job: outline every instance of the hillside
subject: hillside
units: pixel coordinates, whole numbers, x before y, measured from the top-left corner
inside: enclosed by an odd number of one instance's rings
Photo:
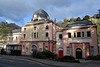
[[[0,40],[5,40],[1,42],[5,43],[6,41],[5,42],[7,35],[7,34],[11,32],[11,31],[15,29],[19,29],[20,27],[17,25],[13,23],[9,23],[9,24],[6,22],[1,22],[0,25]]]

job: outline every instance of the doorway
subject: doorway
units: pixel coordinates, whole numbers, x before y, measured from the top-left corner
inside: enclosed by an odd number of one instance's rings
[[[37,52],[37,47],[34,45],[32,45],[31,50],[31,54],[34,55],[32,54]]]
[[[82,49],[81,48],[77,48],[76,51],[76,58],[78,59],[82,59]]]

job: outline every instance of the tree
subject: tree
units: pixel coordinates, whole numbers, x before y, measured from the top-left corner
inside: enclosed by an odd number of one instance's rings
[[[100,19],[98,19],[96,23],[97,27],[97,30],[98,42],[100,45]]]
[[[81,19],[79,16],[76,20],[76,21],[80,21]]]
[[[76,19],[72,17],[71,19],[70,17],[70,22],[72,22],[76,21]]]
[[[64,22],[68,22],[69,20],[66,18],[64,18]]]
[[[97,17],[99,20],[100,16],[100,8],[98,11]]]
[[[87,15],[82,19],[85,20],[89,20],[91,18],[89,17],[91,16]]]
[[[6,39],[8,32],[9,34],[12,30],[16,29],[20,29],[20,27],[13,23],[8,24],[7,22],[1,22],[0,27],[0,39],[1,39],[5,40],[2,42],[3,44],[6,43]]]
[[[96,14],[92,16],[94,17],[92,18],[97,19],[98,14]]]

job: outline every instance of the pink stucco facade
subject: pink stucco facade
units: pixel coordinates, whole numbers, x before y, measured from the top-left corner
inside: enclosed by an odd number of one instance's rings
[[[86,56],[90,56],[91,53],[90,48],[92,45],[93,47],[93,51],[94,49],[93,55],[98,55],[98,51],[97,38],[97,34],[96,25],[88,25],[86,26],[77,26],[73,28],[74,27],[66,28],[63,32],[63,51],[64,55],[67,55],[67,47],[66,49],[67,46],[71,48],[70,49],[69,52],[70,50],[70,55],[76,57],[76,49],[79,48],[82,50],[82,58],[85,58]],[[81,37],[77,37],[77,34],[76,37],[74,37],[74,33],[78,33],[76,32],[81,32]],[[87,37],[87,32],[90,31],[91,36],[89,37]],[[72,37],[70,38],[68,38],[68,32],[69,34],[70,32]],[[84,32],[84,37],[82,37],[82,32]]]
[[[62,56],[69,55],[67,56],[72,56],[76,58],[85,58],[87,56],[94,55],[98,55],[98,51],[97,38],[97,28],[96,30],[97,26],[93,24],[91,23],[93,22],[87,21],[80,21],[76,22],[79,24],[74,23],[72,24],[68,27],[67,26],[64,28],[59,27],[59,25],[55,22],[57,21],[53,21],[49,19],[48,18],[47,12],[45,16],[44,14],[44,17],[41,17],[41,15],[37,16],[39,14],[34,14],[31,22],[28,22],[28,23],[21,26],[21,30],[19,33],[18,30],[14,31],[11,35],[9,34],[7,38],[7,44],[10,45],[8,44],[13,44],[14,47],[14,44],[20,44],[21,48],[20,47],[22,55],[32,55],[34,51],[40,52],[44,50],[47,50],[52,52],[55,53],[61,57]],[[41,12],[41,11],[45,13],[44,11],[40,9],[40,14]],[[81,24],[86,24],[84,25]],[[79,25],[77,26],[74,25]],[[72,25],[74,26],[71,26]],[[9,40],[10,39],[12,40]],[[62,53],[59,53],[60,52]]]
[[[36,46],[38,52],[41,51],[45,50],[45,47],[47,47],[47,51],[48,50],[55,53],[56,51],[56,38],[55,40],[56,36],[56,30],[60,29],[59,28],[58,24],[57,26],[55,22],[49,21],[41,21],[43,22],[36,21],[38,22],[30,22],[27,24],[22,26],[21,32],[22,31],[20,44],[22,45],[22,54],[27,55],[31,55],[32,53],[31,48],[32,50],[32,46]],[[28,47],[28,51],[26,51],[26,48],[23,52],[23,45],[26,47],[24,48]],[[32,38],[32,33],[39,33],[35,35],[37,36],[35,37],[33,36]],[[24,33],[26,35],[24,39],[23,37]],[[48,37],[46,37],[46,33],[48,33]],[[46,26],[48,26],[48,29],[46,29]],[[34,30],[34,27],[36,27],[36,30]],[[26,28],[26,30],[23,29]]]

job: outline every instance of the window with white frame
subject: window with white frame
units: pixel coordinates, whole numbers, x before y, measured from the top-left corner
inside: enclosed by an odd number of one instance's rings
[[[48,46],[45,46],[45,50],[48,50]]]
[[[22,50],[24,53],[25,49],[25,46],[23,44],[23,48],[22,46],[23,49]]]
[[[69,46],[66,47],[67,51],[67,55],[69,56],[70,54],[70,50]]]
[[[94,46],[90,46],[90,55],[93,56],[94,54]]]

